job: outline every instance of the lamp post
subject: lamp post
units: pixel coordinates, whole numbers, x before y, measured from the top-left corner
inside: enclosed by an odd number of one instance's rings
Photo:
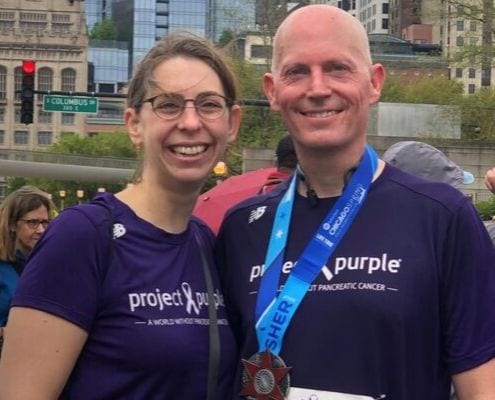
[[[59,191],[60,203],[60,210],[63,210],[64,208],[64,200],[66,196],[66,192],[65,190],[61,190]]]
[[[222,161],[220,161],[214,166],[213,170],[214,174],[217,178],[216,183],[219,184],[222,182],[222,177],[224,177],[227,173],[228,169],[226,163]]]
[[[78,199],[78,204],[81,204],[82,200],[84,196],[84,191],[82,190],[77,190],[76,192],[76,196]]]

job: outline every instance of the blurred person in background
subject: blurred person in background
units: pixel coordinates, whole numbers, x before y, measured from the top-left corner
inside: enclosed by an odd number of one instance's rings
[[[484,182],[487,188],[494,194],[495,194],[495,167],[492,167],[486,172],[484,178]]]
[[[27,258],[47,227],[54,208],[48,194],[33,186],[24,186],[11,193],[5,198],[0,206],[0,343],[3,337],[3,328],[6,324],[9,311],[9,307]]]
[[[297,156],[295,152],[294,145],[291,137],[289,134],[285,134],[279,141],[276,148],[275,153],[276,164],[277,170],[268,176],[267,180],[260,189],[258,194],[264,193],[285,180],[293,173],[297,166]]]

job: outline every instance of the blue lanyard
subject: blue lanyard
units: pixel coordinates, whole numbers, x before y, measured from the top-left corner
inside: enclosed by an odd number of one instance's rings
[[[257,338],[260,352],[268,349],[278,355],[281,349],[284,335],[299,305],[306,294],[312,282],[333,253],[358,213],[366,197],[378,164],[378,157],[372,147],[367,144],[364,154],[356,171],[350,180],[343,193],[328,213],[307,245],[291,272],[281,293],[277,296],[277,290],[279,283],[294,201],[298,173],[294,174],[287,191],[278,205],[271,234],[265,261],[265,270],[262,277],[258,294],[255,313]]]

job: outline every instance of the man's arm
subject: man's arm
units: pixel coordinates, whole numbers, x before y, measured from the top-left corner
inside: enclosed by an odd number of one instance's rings
[[[475,368],[460,373],[453,376],[453,380],[457,396],[459,400],[491,400],[495,399],[495,357],[489,361]]]

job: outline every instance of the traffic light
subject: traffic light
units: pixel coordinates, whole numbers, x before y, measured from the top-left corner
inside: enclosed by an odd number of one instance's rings
[[[35,82],[35,73],[36,65],[35,61],[31,60],[22,60],[22,74],[21,97],[21,123],[29,124],[33,123],[34,100]]]

